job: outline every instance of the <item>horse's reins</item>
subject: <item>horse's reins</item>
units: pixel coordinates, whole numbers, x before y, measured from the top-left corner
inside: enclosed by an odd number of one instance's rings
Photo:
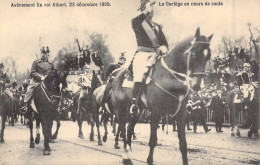
[[[190,57],[192,53],[192,49],[194,45],[194,44],[199,43],[209,44],[209,42],[200,41],[196,41],[196,38],[194,38],[191,43],[191,46],[186,50],[184,54],[187,54],[187,69],[186,74],[177,72],[172,69],[168,67],[164,59],[165,56],[162,56],[160,61],[161,61],[162,66],[174,77],[179,81],[185,86],[187,87],[187,91],[186,91],[185,95],[176,96],[170,92],[165,89],[157,83],[155,81],[154,83],[157,87],[169,95],[176,99],[177,98],[179,99],[179,103],[176,111],[173,115],[169,115],[169,116],[174,117],[179,113],[180,109],[183,99],[187,97],[187,96],[191,90],[189,82],[191,76],[191,72],[189,68],[190,58]],[[195,72],[197,73],[193,73],[193,75],[199,75],[204,74],[206,73],[199,72]],[[177,77],[177,75],[185,79],[186,80],[181,80],[181,79]]]
[[[42,82],[40,86],[41,86],[42,90],[44,93],[49,102],[52,103],[51,98],[53,97],[60,98],[61,96],[54,95],[52,94],[53,95],[50,94],[48,95],[47,93],[49,93],[45,90],[47,89],[44,83]],[[50,95],[51,95],[52,96],[48,96]]]

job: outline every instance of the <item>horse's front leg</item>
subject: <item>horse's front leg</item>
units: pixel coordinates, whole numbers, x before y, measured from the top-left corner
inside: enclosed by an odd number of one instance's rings
[[[11,126],[14,126],[15,120],[15,115],[13,113],[11,116]]]
[[[129,124],[127,128],[127,146],[128,144],[131,150],[131,144],[132,138],[134,135],[134,128],[138,120],[138,116],[134,114],[133,118],[132,116],[129,123]]]
[[[77,115],[77,121],[79,129],[78,137],[82,139],[84,139],[84,136],[82,130],[82,122],[83,124],[82,117],[82,113],[80,110]]]
[[[52,137],[52,139],[55,139],[53,140],[57,139],[57,134],[58,136],[59,129],[61,125],[60,121],[58,118],[56,121],[56,130]]]
[[[40,120],[36,118],[36,134],[35,143],[38,144],[39,144],[40,140]]]
[[[93,116],[94,115],[90,114],[90,118],[91,128],[91,132],[89,137],[90,141],[94,141],[94,130],[95,122],[93,120]]]
[[[108,120],[109,116],[107,116],[103,123],[104,123],[104,128],[105,130],[103,138],[102,137],[103,142],[106,142],[107,140],[108,129],[107,131]]]
[[[49,137],[49,141],[50,143],[54,143],[54,139],[51,137],[53,137],[52,134],[53,120],[50,120],[50,124],[49,122],[50,126],[49,125],[50,128],[49,133],[50,131]]]
[[[99,119],[99,113],[96,113],[95,116],[96,125],[97,129],[98,137],[98,145],[101,146],[103,145],[101,138],[99,126],[100,126]]]
[[[187,150],[187,145],[185,132],[186,118],[186,112],[181,112],[183,111],[179,112],[179,114],[177,124],[179,144],[180,150],[182,155],[183,165],[188,165]]]
[[[33,135],[33,120],[32,113],[30,113],[28,118],[29,122],[28,120],[28,124],[30,131],[30,148],[34,148],[35,147]]]
[[[2,122],[1,125],[0,140],[0,143],[4,143],[4,134],[5,126],[5,122],[7,118],[6,116],[2,116],[1,119]]]
[[[150,127],[150,132],[151,130],[149,144],[150,149],[149,154],[147,159],[147,163],[152,164],[153,162],[153,157],[154,149],[157,144],[157,128],[160,120],[160,116],[158,115],[156,116],[151,114]]]
[[[125,164],[131,164],[132,162],[132,154],[131,145],[132,137],[134,134],[134,128],[138,120],[138,115],[134,114],[133,115],[130,119],[127,129],[127,137],[126,142],[124,146],[124,151],[125,153],[123,155],[123,160]]]
[[[115,141],[114,148],[116,149],[120,149],[118,141],[119,141],[119,135],[121,131],[120,125],[118,125],[117,132],[115,128],[116,133],[115,136]]]
[[[20,117],[21,124],[23,124],[23,115],[21,113],[20,115],[21,119]]]
[[[51,131],[51,125],[52,121],[51,119],[43,118],[45,119],[41,119],[42,129],[44,137],[44,146],[43,155],[50,155],[50,151],[51,151],[49,144],[49,142]]]
[[[116,132],[117,134],[116,129],[116,123],[114,119],[113,123],[112,128],[113,126],[112,134],[113,132],[114,136],[116,136]],[[112,116],[112,118],[113,118],[113,117]]]

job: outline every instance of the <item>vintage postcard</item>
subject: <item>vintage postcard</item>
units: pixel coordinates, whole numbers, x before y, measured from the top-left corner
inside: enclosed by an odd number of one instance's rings
[[[1,0],[0,5],[0,112],[1,117],[0,148],[0,165],[45,164],[110,164],[156,164],[160,165],[177,164],[211,164],[215,165],[228,164],[260,164],[259,119],[259,66],[260,44],[260,0],[252,0],[116,0]]]

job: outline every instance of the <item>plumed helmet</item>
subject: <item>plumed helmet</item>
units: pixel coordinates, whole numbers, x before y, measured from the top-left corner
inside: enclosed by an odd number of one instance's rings
[[[41,52],[42,55],[46,54],[45,47],[42,47]]]
[[[122,52],[120,58],[119,56],[119,61],[124,63],[127,59],[126,60],[125,53],[126,52]]]
[[[151,5],[151,6],[155,4],[155,1],[152,2],[150,0],[140,0],[140,9],[139,7],[138,12],[140,10],[142,12],[147,8],[145,7],[148,2],[151,2]]]
[[[48,46],[46,48],[46,53],[50,53],[50,50]]]

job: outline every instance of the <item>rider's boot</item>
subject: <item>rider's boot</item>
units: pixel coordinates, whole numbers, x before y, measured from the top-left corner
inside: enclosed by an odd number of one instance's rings
[[[130,109],[130,114],[133,113],[139,113],[139,107],[137,105],[138,98],[141,90],[142,88],[142,82],[135,82],[134,85],[132,95],[132,97]]]

